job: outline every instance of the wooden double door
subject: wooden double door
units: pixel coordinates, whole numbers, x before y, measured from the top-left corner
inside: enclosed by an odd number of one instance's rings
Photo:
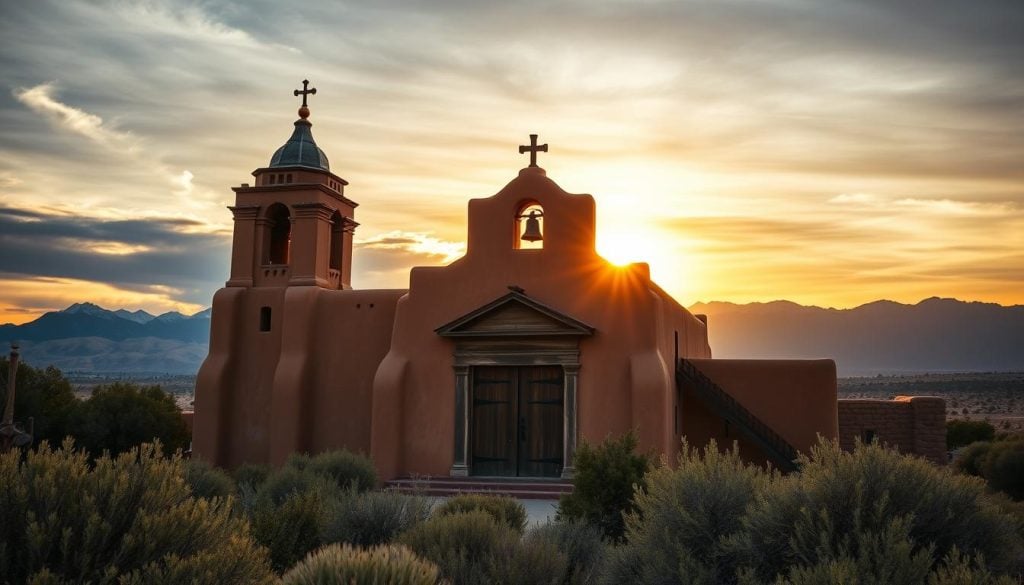
[[[471,457],[471,474],[482,476],[560,477],[564,462],[563,442],[564,424],[564,372],[560,366],[521,366],[507,367],[486,366],[472,368]]]

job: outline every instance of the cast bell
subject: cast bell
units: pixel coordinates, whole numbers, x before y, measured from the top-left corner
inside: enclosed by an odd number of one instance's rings
[[[526,223],[524,231],[521,237],[522,240],[530,242],[534,242],[543,240],[543,236],[541,232],[538,217],[542,217],[543,213],[532,209],[526,218]]]

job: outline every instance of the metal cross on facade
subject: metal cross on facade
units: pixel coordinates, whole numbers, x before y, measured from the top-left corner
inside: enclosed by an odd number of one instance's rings
[[[299,89],[294,90],[294,95],[297,96],[302,95],[302,106],[307,107],[307,96],[310,94],[316,94],[317,92],[316,88],[308,88],[309,82],[308,80],[303,80],[303,90],[297,90]]]
[[[530,134],[531,143],[529,146],[523,145],[519,145],[519,153],[522,154],[528,152],[530,153],[530,167],[537,167],[536,160],[537,152],[548,152],[548,144],[537,145],[538,134]]]

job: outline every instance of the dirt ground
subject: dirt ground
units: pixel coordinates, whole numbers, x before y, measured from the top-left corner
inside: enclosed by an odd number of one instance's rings
[[[908,376],[880,376],[868,378],[844,378],[839,380],[839,398],[890,399],[898,395],[935,396],[945,399],[947,419],[984,420],[994,425],[998,431],[1018,433],[1024,432],[1024,372],[1005,373],[971,373],[927,374]]]

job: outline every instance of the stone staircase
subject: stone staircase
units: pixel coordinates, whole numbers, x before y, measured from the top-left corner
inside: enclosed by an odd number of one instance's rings
[[[386,489],[429,496],[448,497],[465,493],[477,493],[510,496],[519,499],[542,500],[558,500],[561,496],[572,492],[573,486],[571,482],[559,479],[526,478],[522,479],[501,477],[493,478],[471,477],[414,477],[410,478],[400,478],[387,482]]]
[[[752,413],[702,372],[693,363],[681,358],[677,365],[676,377],[678,386],[692,388],[696,396],[700,399],[716,414],[729,422],[748,439],[759,447],[778,469],[785,472],[797,470],[797,450],[782,437]]]

